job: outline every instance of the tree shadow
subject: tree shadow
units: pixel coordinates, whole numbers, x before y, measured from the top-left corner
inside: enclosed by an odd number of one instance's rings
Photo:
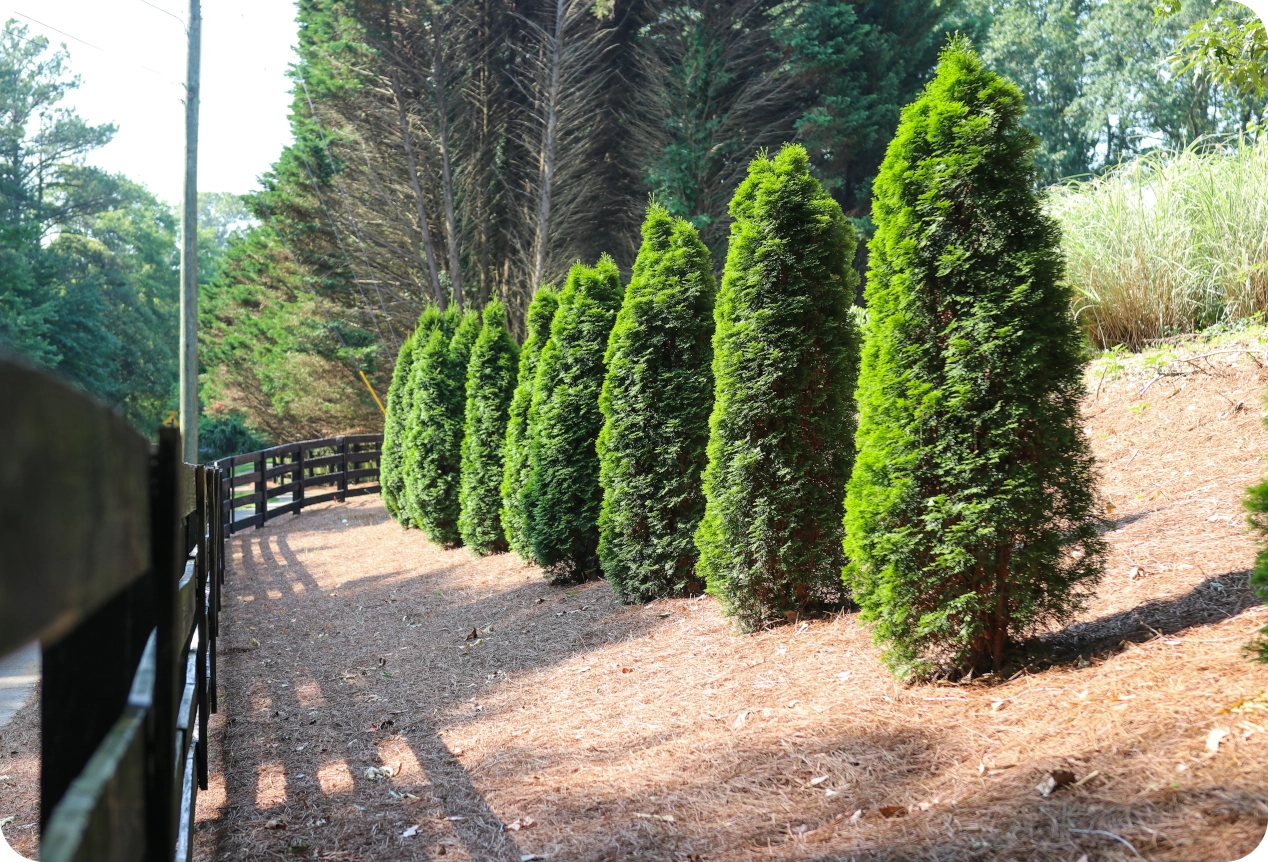
[[[1156,637],[1174,635],[1190,629],[1216,624],[1261,603],[1249,585],[1249,570],[1238,570],[1207,578],[1182,595],[1151,600],[1132,608],[1094,620],[1074,623],[1058,631],[1038,636],[1023,644],[1028,664],[1042,666],[1079,663],[1118,652],[1131,643],[1140,643]]]

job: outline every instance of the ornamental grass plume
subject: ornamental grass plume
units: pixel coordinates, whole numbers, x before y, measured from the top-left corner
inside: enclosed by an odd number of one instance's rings
[[[461,541],[458,529],[461,444],[465,410],[465,380],[471,349],[479,333],[481,318],[476,311],[461,312],[452,307],[446,312],[441,325],[432,330],[423,346],[417,346],[412,376],[414,401],[413,422],[406,476],[406,507],[412,522],[423,530],[431,541],[444,547],[458,546]]]
[[[885,658],[899,677],[917,677],[933,671],[1002,670],[1010,642],[1035,627],[1069,620],[1099,579],[1105,551],[1096,510],[1094,463],[1080,420],[1084,360],[1080,330],[1069,313],[1071,296],[1063,278],[1059,228],[1040,208],[1032,159],[1038,139],[1022,125],[1022,95],[1014,85],[987,69],[966,40],[955,38],[942,53],[935,77],[905,111],[874,186],[874,222],[866,296],[868,312],[859,385],[858,453],[846,500],[846,582],[886,650]]]
[[[548,283],[538,289],[529,306],[526,323],[527,337],[520,351],[516,385],[509,410],[504,451],[504,470],[501,487],[501,523],[509,548],[526,561],[534,560],[522,504],[522,493],[531,472],[529,458],[528,416],[532,399],[537,365],[542,350],[549,338],[551,323],[558,307],[558,293]]]
[[[705,510],[701,476],[705,463],[713,396],[712,357],[713,312],[716,291],[710,253],[689,221],[673,218],[663,206],[651,204],[642,228],[643,242],[605,353],[606,374],[599,402],[604,421],[597,443],[603,500],[599,523],[599,555],[603,574],[623,601],[638,602],[699,591],[694,535]]]
[[[816,606],[843,601],[840,508],[853,457],[854,406],[851,397],[857,375],[858,330],[851,308],[857,277],[850,265],[857,241],[839,206],[810,174],[807,153],[799,146],[786,146],[774,159],[763,154],[753,160],[729,207],[733,218],[727,260],[715,311],[714,360],[715,393],[704,482],[706,512],[695,537],[700,553],[698,569],[726,612],[750,630]]]
[[[596,441],[602,422],[598,401],[605,374],[604,354],[623,294],[618,267],[607,254],[592,268],[576,263],[569,272],[536,372],[528,430],[531,473],[521,495],[534,557],[556,582],[578,581],[598,576],[598,520],[602,499]]]
[[[501,302],[493,300],[484,308],[482,328],[471,352],[465,387],[465,422],[462,442],[459,497],[460,509],[458,528],[465,545],[480,555],[506,551],[507,545],[500,518],[500,488],[504,471],[504,450],[509,409],[514,389],[519,349],[507,328],[506,312]]]

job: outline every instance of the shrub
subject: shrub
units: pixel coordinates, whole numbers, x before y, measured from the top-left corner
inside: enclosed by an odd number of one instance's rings
[[[408,517],[399,503],[404,490],[404,478],[402,473],[404,436],[411,405],[407,403],[405,394],[413,362],[416,330],[403,343],[398,353],[387,395],[386,414],[384,421],[384,435],[380,458],[380,475],[381,497],[388,512],[396,520],[408,526]]]
[[[533,385],[540,354],[549,337],[551,324],[558,306],[558,295],[552,285],[543,285],[536,292],[529,307],[526,321],[527,337],[520,351],[516,386],[509,409],[504,454],[505,465],[501,488],[501,521],[507,542],[513,551],[525,560],[533,560],[531,542],[526,529],[526,521],[522,505],[522,493],[531,472],[529,457],[528,416],[533,394]]]
[[[205,413],[199,418],[199,457],[201,462],[208,463],[224,458],[267,448],[270,444],[266,438],[248,425],[245,417],[235,412],[214,412],[209,414]]]
[[[729,207],[733,220],[727,259],[715,313],[714,358],[715,395],[704,482],[707,507],[695,539],[700,552],[698,569],[726,611],[748,630],[817,604],[843,601],[840,508],[853,454],[853,391],[857,370],[858,330],[850,307],[858,277],[850,266],[855,249],[854,231],[833,199],[809,173],[807,153],[799,146],[786,146],[774,159],[761,155],[752,162]]]
[[[500,487],[504,471],[504,449],[510,403],[514,391],[518,348],[507,328],[506,313],[502,304],[494,299],[483,310],[483,325],[471,353],[467,370],[464,431],[461,450],[459,531],[465,544],[480,555],[505,551],[507,546],[500,519]]]
[[[462,313],[454,309],[446,312],[440,325],[432,330],[421,348],[416,345],[416,356],[411,377],[413,396],[412,425],[405,484],[407,511],[413,523],[421,528],[432,542],[447,547],[458,546],[459,487],[462,429],[465,416],[465,373],[471,350],[480,328],[480,315],[474,311]]]
[[[1059,229],[1042,211],[1034,189],[1036,137],[1022,126],[1022,98],[1016,87],[987,69],[965,40],[956,39],[943,51],[935,77],[905,111],[874,186],[874,234],[866,294],[868,311],[859,387],[858,453],[846,500],[846,579],[896,673],[909,677],[942,666],[1000,671],[1010,638],[1036,626],[1069,619],[1098,580],[1104,554],[1095,505],[1093,460],[1080,424],[1079,403],[1083,392],[1080,332],[1068,312],[1071,295],[1062,278]]]
[[[1249,513],[1249,524],[1261,537],[1268,536],[1268,480],[1249,489],[1244,500],[1244,504]],[[1268,602],[1268,547],[1260,547],[1250,579],[1250,587],[1261,600]],[[1248,646],[1260,661],[1268,662],[1268,636],[1268,626],[1260,630],[1261,637]]]
[[[569,272],[551,327],[550,336],[539,359],[529,417],[529,441],[530,477],[521,495],[534,557],[558,582],[575,581],[598,575],[598,518],[603,494],[599,486],[596,439],[602,423],[598,400],[604,377],[604,354],[622,296],[619,271],[610,257],[604,255],[593,269],[576,263]]]
[[[604,357],[607,369],[599,404],[604,420],[597,442],[603,500],[599,521],[599,555],[603,572],[622,600],[640,602],[697,590],[695,533],[705,508],[700,476],[705,465],[713,393],[712,358],[713,311],[716,289],[709,252],[690,223],[672,218],[666,209],[653,203],[642,226],[643,243]]]

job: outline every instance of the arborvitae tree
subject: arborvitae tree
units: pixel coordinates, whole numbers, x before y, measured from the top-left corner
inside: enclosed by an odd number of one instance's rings
[[[472,350],[467,371],[464,432],[461,453],[460,507],[459,530],[465,544],[480,555],[505,551],[507,545],[500,518],[500,488],[504,472],[504,450],[510,404],[515,386],[519,347],[508,332],[506,311],[501,302],[493,300],[483,310],[483,326]]]
[[[697,590],[695,533],[705,509],[700,477],[705,465],[713,396],[712,359],[713,312],[716,289],[709,252],[690,223],[673,217],[659,204],[651,205],[642,229],[643,243],[604,357],[607,369],[599,404],[605,421],[597,442],[603,503],[599,521],[599,556],[604,574],[619,598],[636,603]]]
[[[1268,535],[1268,480],[1247,490],[1244,502],[1245,507],[1250,513],[1250,524],[1261,537]],[[1260,599],[1268,602],[1268,547],[1262,547],[1256,558],[1250,581],[1250,585]],[[1250,644],[1249,648],[1260,661],[1268,662],[1268,626],[1260,630],[1260,637]]]
[[[839,603],[843,598],[840,508],[853,457],[854,410],[851,398],[856,379],[859,335],[851,307],[857,276],[850,266],[857,241],[839,206],[809,173],[807,153],[799,146],[787,146],[774,158],[756,157],[731,203],[732,226],[727,260],[715,311],[714,360],[715,394],[704,483],[707,507],[695,539],[700,551],[698,569],[726,611],[748,630],[815,605]]]
[[[558,293],[548,284],[540,287],[532,299],[527,316],[527,337],[520,351],[516,386],[509,410],[504,451],[504,473],[500,490],[502,503],[501,521],[506,539],[511,549],[525,560],[533,560],[531,541],[528,535],[522,502],[522,493],[531,472],[529,457],[528,416],[532,400],[536,369],[541,352],[549,337],[551,324],[558,306]]]
[[[476,311],[459,312],[453,310],[446,312],[443,325],[433,330],[424,346],[416,348],[413,418],[417,423],[410,450],[412,461],[406,474],[406,492],[407,510],[413,523],[421,528],[432,542],[447,547],[458,546],[459,488],[462,431],[465,414],[465,377],[472,347],[479,333],[481,318]]]
[[[613,260],[605,254],[593,268],[576,263],[569,272],[551,327],[550,337],[539,358],[529,419],[529,454],[531,474],[521,496],[534,557],[559,583],[598,576],[598,519],[602,501],[595,444],[602,422],[598,401],[604,378],[604,354],[622,297],[619,271]]]
[[[1059,229],[1043,211],[1035,191],[1035,135],[1022,126],[1022,96],[1015,86],[987,69],[966,41],[956,38],[943,52],[937,72],[920,97],[906,109],[875,185],[876,234],[870,245],[866,330],[859,387],[859,451],[846,499],[847,581],[896,673],[909,678],[942,666],[1000,671],[1011,639],[1036,627],[1069,619],[1098,580],[1105,551],[1095,510],[1094,463],[1080,423],[1083,362],[1080,332],[1069,312],[1072,296],[1063,279]]]
[[[400,506],[400,498],[404,490],[404,478],[402,473],[404,432],[410,407],[404,400],[413,360],[415,335],[411,334],[403,343],[398,353],[387,397],[384,433],[380,459],[380,475],[381,497],[390,516],[408,526],[408,517]]]

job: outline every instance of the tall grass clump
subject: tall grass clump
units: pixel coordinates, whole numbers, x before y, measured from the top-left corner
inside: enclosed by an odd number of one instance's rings
[[[1237,321],[1268,309],[1268,138],[1254,143],[1242,140],[1220,143],[1205,139],[1181,151],[1149,153],[1089,182],[1079,182],[1051,190],[1045,207],[1063,229],[1067,277],[1075,293],[1073,312],[1096,347],[1105,348],[1120,344],[1138,348],[1149,340],[1198,331],[1216,323]]]

